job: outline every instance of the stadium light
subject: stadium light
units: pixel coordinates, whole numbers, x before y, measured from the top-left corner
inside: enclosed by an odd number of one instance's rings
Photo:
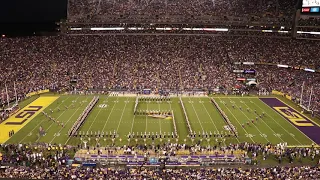
[[[288,68],[289,66],[288,65],[284,65],[278,64],[277,67]]]
[[[298,34],[307,34],[320,35],[320,32],[313,32],[301,31],[297,31]]]
[[[82,30],[82,28],[70,28],[70,30],[76,30],[74,31],[78,30]]]
[[[90,30],[97,31],[104,31],[105,30],[106,31],[118,30],[122,30],[126,29],[122,27],[117,27],[107,28],[97,27],[95,28],[90,28]]]

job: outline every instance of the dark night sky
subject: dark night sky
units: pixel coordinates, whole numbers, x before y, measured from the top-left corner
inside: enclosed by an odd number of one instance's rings
[[[67,0],[1,0],[0,9],[0,32],[5,33],[13,33],[13,32],[17,33],[21,31],[25,32],[34,31],[48,31],[55,28],[55,22],[57,22],[61,19],[65,19],[67,15]]]

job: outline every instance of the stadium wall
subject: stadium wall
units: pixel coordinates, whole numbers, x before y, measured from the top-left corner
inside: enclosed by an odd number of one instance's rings
[[[48,89],[44,89],[46,90],[42,90],[31,92],[27,94],[26,93],[26,97],[30,97],[36,95],[42,94],[50,92],[50,90]]]

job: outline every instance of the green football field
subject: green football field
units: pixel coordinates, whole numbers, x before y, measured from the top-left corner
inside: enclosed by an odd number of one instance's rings
[[[256,97],[238,97],[232,96],[214,97],[214,99],[229,119],[231,123],[236,129],[238,133],[237,137],[232,136],[228,137],[229,131],[228,125],[217,108],[214,106],[209,97],[182,97],[182,102],[185,108],[186,114],[184,114],[181,102],[178,97],[174,97],[169,101],[149,101],[139,102],[136,110],[143,111],[173,111],[174,115],[174,119],[170,120],[153,118],[145,115],[135,115],[134,112],[136,97],[130,97],[99,95],[99,100],[77,132],[88,133],[90,137],[69,137],[67,133],[92,99],[94,95],[62,95],[43,111],[47,113],[59,122],[63,122],[63,127],[45,117],[42,113],[38,115],[10,138],[6,143],[31,143],[40,142],[75,145],[82,143],[82,141],[87,141],[90,146],[99,144],[102,146],[112,145],[113,141],[110,137],[96,137],[94,134],[103,132],[109,134],[115,132],[119,135],[114,140],[115,145],[134,144],[150,144],[154,142],[150,139],[136,138],[128,139],[127,136],[129,132],[140,135],[141,133],[154,134],[171,134],[174,130],[174,122],[179,138],[168,138],[154,139],[155,144],[163,142],[196,143],[200,143],[203,145],[214,145],[244,142],[253,143],[270,143],[275,144],[285,142],[289,145],[294,146],[309,146],[314,142],[275,110]],[[195,140],[192,141],[188,136],[188,128],[185,115],[188,117],[192,131],[197,133]],[[198,133],[212,133],[211,138],[198,137]],[[43,137],[39,135],[39,128],[42,127],[46,133]],[[261,118],[255,119],[264,112],[266,115]],[[218,133],[220,136],[213,136]],[[224,135],[222,138],[220,134]]]

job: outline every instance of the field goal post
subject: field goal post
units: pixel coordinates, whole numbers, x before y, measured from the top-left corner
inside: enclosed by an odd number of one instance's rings
[[[304,99],[303,95],[305,87],[305,82],[303,82],[301,89],[301,93],[299,106],[305,111],[309,112],[310,113],[314,112],[312,111],[314,110],[310,109],[312,101],[313,91],[313,85],[311,88],[310,93],[306,98],[309,100],[305,101],[308,103],[307,107],[304,103],[303,105],[303,99]]]

